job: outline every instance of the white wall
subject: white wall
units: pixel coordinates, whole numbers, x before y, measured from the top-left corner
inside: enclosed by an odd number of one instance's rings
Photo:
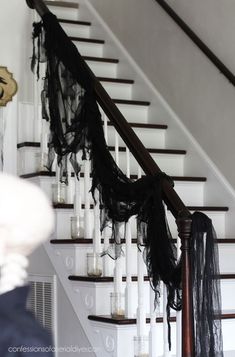
[[[187,37],[159,6],[154,0],[120,0],[116,1],[104,0],[89,0],[133,57],[180,118],[185,125],[232,185],[235,187],[235,171],[232,166],[235,161],[234,139],[235,127],[235,90],[228,82]],[[231,17],[229,13],[228,1],[224,1],[228,4],[221,17],[222,26],[227,15]],[[210,23],[208,14],[207,22],[209,27]],[[216,27],[216,20],[214,20],[214,27]],[[168,0],[173,2],[176,0]]]
[[[71,347],[78,349],[84,348],[84,350],[89,349],[90,345],[74,310],[64,289],[58,277],[57,282],[57,322],[58,320],[57,329],[57,337],[58,345],[61,349],[65,348],[65,352],[59,352],[57,357],[73,357],[75,354],[75,352],[69,352],[72,350]],[[52,276],[56,273],[45,250],[43,246],[40,246],[30,257],[30,264],[28,270],[29,274],[43,276]],[[79,356],[84,357],[89,354],[85,352],[78,352]],[[93,352],[89,352],[90,357],[94,356]]]
[[[16,165],[17,155],[16,147],[17,139],[17,125],[18,103],[20,101],[32,101],[33,97],[33,83],[32,76],[30,73],[30,58],[32,50],[31,39],[32,13],[27,7],[25,1],[21,0],[1,0],[0,23],[0,66],[6,66],[10,72],[12,72],[18,84],[18,92],[13,101],[8,103],[7,107],[1,109],[2,111],[1,115],[5,122],[4,155],[4,171],[14,174],[16,174],[17,163]]]

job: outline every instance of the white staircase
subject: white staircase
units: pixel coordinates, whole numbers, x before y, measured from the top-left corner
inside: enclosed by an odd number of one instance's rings
[[[223,316],[222,320],[225,356],[235,356],[235,342],[233,336],[235,325],[235,305],[233,297],[235,290],[235,236],[231,222],[230,203],[235,199],[231,197],[228,206],[225,200],[229,195],[210,165],[204,173],[205,161],[188,138],[169,113],[159,97],[151,95],[151,104],[149,99],[150,90],[145,81],[140,91],[141,72],[128,58],[122,47],[118,45],[118,41],[112,42],[113,36],[109,34],[88,1],[83,1],[78,5],[67,1],[67,8],[64,3],[54,2],[50,9],[62,20],[61,25],[70,36],[90,67],[100,79],[102,84],[145,145],[160,168],[174,179],[176,191],[191,211],[200,210],[212,218],[218,237],[220,260]],[[87,277],[86,262],[86,254],[93,251],[93,235],[72,241],[70,230],[70,217],[74,215],[72,198],[75,189],[74,176],[70,180],[70,187],[66,202],[55,205],[56,227],[52,241],[46,244],[45,248],[86,335],[92,346],[96,348],[94,355],[101,357],[111,356],[130,357],[134,356],[133,338],[136,334],[137,284],[137,253],[135,224],[132,225],[132,242],[130,254],[130,270],[132,277],[133,312],[131,317],[115,319],[110,317],[110,294],[113,290],[113,276],[114,260],[104,258],[106,275],[98,278]],[[39,109],[37,103],[21,103],[19,113],[18,144],[18,174],[40,186],[51,198],[51,186],[55,179],[55,172],[38,171],[35,154],[40,152],[39,132],[40,120],[32,117]],[[163,338],[164,334],[162,320],[163,309],[162,301],[156,324],[151,329],[156,335],[155,356],[176,356],[176,331],[175,314],[172,312],[172,353],[164,352]],[[108,123],[107,140],[114,157],[117,153],[117,138],[113,126]],[[120,137],[118,154],[119,166],[126,172],[126,148]],[[146,277],[144,284],[144,304],[147,310],[147,316],[150,316],[151,289]],[[136,161],[131,155],[130,162],[130,174],[137,178],[139,168]],[[168,213],[169,223],[173,238],[177,238],[177,229],[172,215]],[[125,291],[126,262],[122,256],[123,274],[122,290]],[[217,201],[213,196],[213,187],[221,192],[221,200]],[[91,209],[90,232],[94,232],[93,206]],[[148,317],[146,331],[147,335],[151,325]],[[189,161],[196,157],[194,169]],[[120,61],[113,55],[120,51]],[[82,173],[80,185],[84,185],[84,177]],[[178,133],[178,139],[169,140]],[[106,42],[99,36],[103,32]],[[86,199],[82,190],[82,203]],[[102,112],[104,122],[106,119]],[[104,242],[102,237],[102,247]]]

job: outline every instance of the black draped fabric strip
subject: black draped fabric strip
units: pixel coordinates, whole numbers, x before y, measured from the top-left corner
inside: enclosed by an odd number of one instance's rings
[[[93,78],[85,68],[83,60],[76,47],[66,35],[53,14],[48,13],[43,16],[42,23],[34,24],[34,43],[37,37],[37,50],[34,45],[32,63],[33,68],[38,60],[37,71],[39,76],[39,62],[46,62],[47,66],[42,95],[42,117],[50,122],[49,154],[48,166],[50,170],[56,153],[58,164],[61,169],[61,180],[67,182],[67,163],[70,159],[77,176],[81,168],[81,160],[77,159],[79,152],[82,159],[90,159],[92,164],[92,185],[91,190],[94,198],[94,190],[98,189],[101,208],[101,231],[106,225],[111,224],[113,237],[117,243],[116,248],[112,254],[109,250],[108,254],[115,259],[120,255],[122,249],[116,249],[120,241],[117,228],[120,222],[126,223],[132,215],[137,217],[137,225],[138,243],[145,246],[144,255],[152,288],[154,289],[157,303],[159,296],[159,284],[161,280],[166,284],[168,295],[167,311],[169,324],[170,308],[181,310],[181,262],[177,263],[176,250],[167,223],[162,197],[162,180],[171,179],[163,173],[153,176],[146,176],[133,182],[119,169],[108,149],[104,136],[101,117],[93,90]],[[170,343],[170,323],[169,325],[169,345]]]
[[[194,324],[195,346],[195,357],[223,357],[222,331],[221,326],[221,297],[219,275],[219,270],[218,247],[215,242],[216,236],[211,220],[204,214],[200,212],[195,212],[193,216],[192,227],[191,253],[192,275],[192,284],[194,311]]]

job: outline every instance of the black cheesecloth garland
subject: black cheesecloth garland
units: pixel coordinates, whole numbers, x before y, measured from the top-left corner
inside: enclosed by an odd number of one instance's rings
[[[48,166],[50,170],[56,154],[59,167],[61,181],[67,182],[67,163],[69,159],[78,177],[81,167],[81,160],[77,159],[77,153],[81,153],[81,159],[90,159],[92,164],[92,184],[91,191],[94,198],[94,190],[98,189],[101,208],[101,231],[110,221],[112,225],[112,235],[115,241],[119,243],[118,230],[118,224],[122,222],[126,223],[133,214],[137,217],[137,231],[138,239],[145,247],[145,259],[151,284],[155,292],[156,302],[159,297],[159,284],[161,280],[166,284],[168,296],[167,310],[169,327],[170,309],[181,310],[181,264],[177,263],[175,246],[168,228],[162,198],[162,179],[170,179],[164,173],[160,173],[155,176],[146,176],[133,182],[119,169],[109,151],[105,141],[101,117],[93,90],[93,78],[85,66],[83,60],[76,47],[67,36],[59,24],[57,18],[50,12],[44,15],[41,23],[35,23],[33,32],[34,46],[32,62],[32,69],[37,65],[37,77],[40,73],[39,62],[46,63],[46,72],[42,94],[42,115],[50,124],[49,153]],[[201,288],[205,276],[211,280],[211,286],[217,286],[217,282],[214,278],[214,272],[217,272],[217,260],[207,263],[207,255],[203,261],[203,271],[198,272],[198,257],[195,253],[193,289]],[[196,308],[197,323],[201,324],[207,317],[204,308],[212,308],[213,304],[208,307],[206,299],[203,310],[199,310],[201,294],[194,293],[197,303]],[[213,341],[215,323],[213,319],[204,326],[204,331],[209,337],[211,344],[220,335],[218,329]],[[223,354],[213,354],[210,349],[209,354],[199,353],[195,357],[219,357]],[[115,249],[116,254],[115,259],[120,253],[120,249]],[[209,318],[213,317],[213,311],[209,311]],[[191,247],[198,249],[197,242]],[[216,325],[219,329],[219,320],[216,320]],[[37,49],[34,45],[37,37]],[[169,345],[170,343],[170,327],[169,329]],[[204,220],[208,218],[203,214]],[[197,231],[195,235],[201,235]],[[220,291],[215,289],[215,293]],[[201,270],[201,261],[199,260]]]

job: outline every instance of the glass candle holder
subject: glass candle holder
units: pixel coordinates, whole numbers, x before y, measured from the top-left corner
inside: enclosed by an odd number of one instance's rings
[[[112,293],[110,294],[111,312],[111,316],[114,318],[124,318],[125,314],[125,295],[122,293]]]
[[[62,183],[57,184],[56,182],[56,184],[52,184],[52,202],[56,204],[59,203],[65,203],[66,199],[66,185]]]
[[[87,275],[91,277],[98,277],[102,276],[102,259],[99,253],[87,253]]]
[[[74,216],[70,218],[71,237],[72,239],[76,239],[81,238],[84,236],[84,229],[82,223],[84,223],[84,218],[79,216]]]
[[[140,337],[135,336],[134,339],[134,357],[149,357],[149,351],[148,353],[149,347],[149,340],[148,336],[138,336]]]
[[[48,158],[48,154],[46,153],[38,152],[36,153],[35,154],[36,171],[36,172],[47,171],[48,171],[46,167]]]

